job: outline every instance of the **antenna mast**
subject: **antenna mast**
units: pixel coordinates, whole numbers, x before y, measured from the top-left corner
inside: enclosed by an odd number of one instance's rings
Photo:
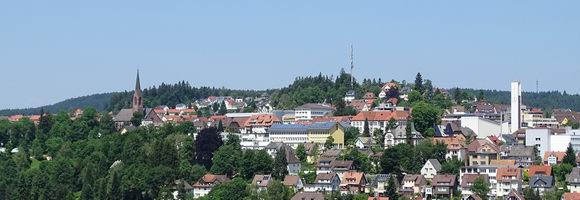
[[[353,55],[353,46],[352,44],[350,45],[351,51],[350,59],[351,63],[351,68],[350,66],[351,70],[350,74],[351,76],[351,89],[354,89],[354,79],[353,70],[354,66]]]

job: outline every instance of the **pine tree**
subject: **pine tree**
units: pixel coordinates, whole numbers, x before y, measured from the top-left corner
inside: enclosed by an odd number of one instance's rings
[[[224,131],[224,127],[222,121],[221,120],[218,122],[217,129],[219,132],[223,132]]]
[[[388,181],[388,183],[387,187],[385,191],[385,195],[389,197],[389,199],[399,199],[399,196],[397,192],[397,187],[395,183],[394,176],[395,175],[391,175]]]
[[[565,163],[569,164],[575,167],[577,166],[576,158],[576,154],[574,150],[571,145],[571,143],[570,142],[567,148],[565,157],[564,157],[562,162]]]
[[[272,176],[277,179],[279,180],[283,180],[286,175],[288,174],[287,167],[288,163],[287,162],[286,155],[286,151],[284,146],[281,146],[276,155],[275,158],[273,165],[273,169]]]
[[[421,94],[423,94],[424,91],[423,80],[421,73],[417,73],[415,81],[414,89],[420,93]]]
[[[225,102],[226,101],[222,101],[219,108],[218,114],[221,115],[225,115],[227,112],[227,108]]]
[[[366,118],[365,118],[363,130],[363,137],[370,137],[370,132],[368,119]]]

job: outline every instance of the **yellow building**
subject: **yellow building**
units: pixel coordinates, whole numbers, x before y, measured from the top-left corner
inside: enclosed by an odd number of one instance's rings
[[[345,127],[341,123],[337,122],[320,122],[312,124],[308,128],[308,143],[317,143],[323,145],[325,144],[329,136],[333,136],[332,137],[334,141],[333,144],[338,148],[344,148],[344,137]]]

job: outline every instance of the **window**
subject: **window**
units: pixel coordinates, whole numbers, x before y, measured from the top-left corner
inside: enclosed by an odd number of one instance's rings
[[[540,141],[542,139],[538,138],[535,138],[535,141]]]

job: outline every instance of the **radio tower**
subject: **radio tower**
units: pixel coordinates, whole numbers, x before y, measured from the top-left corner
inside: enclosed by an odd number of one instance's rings
[[[354,66],[353,55],[353,46],[351,43],[350,48],[351,48],[350,61],[351,67],[350,65],[351,71],[350,73],[351,77],[351,89],[354,89],[354,79],[353,70]]]

